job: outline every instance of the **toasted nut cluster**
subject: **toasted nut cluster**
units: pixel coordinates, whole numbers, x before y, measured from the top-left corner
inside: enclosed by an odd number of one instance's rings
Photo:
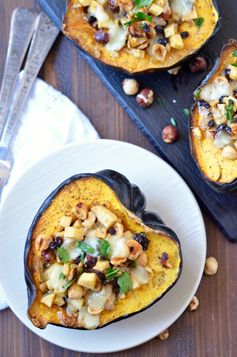
[[[159,338],[160,340],[164,340],[168,339],[169,335],[169,330],[167,329],[165,330],[161,333],[159,334]]]
[[[164,142],[170,144],[176,141],[178,141],[177,140],[179,136],[178,129],[172,125],[168,125],[164,127],[162,131],[162,138]]]
[[[189,309],[189,311],[196,311],[199,305],[199,301],[197,297],[195,296],[194,296],[191,301],[188,307]]]
[[[154,97],[154,93],[151,89],[147,88],[145,88],[136,96],[136,100],[137,104],[141,106],[143,109],[147,108],[153,103]]]
[[[130,95],[136,95],[138,93],[139,89],[139,84],[136,79],[125,78],[122,83],[123,91],[124,89],[125,94]]]
[[[218,269],[218,264],[217,260],[213,257],[208,257],[206,260],[205,267],[204,271],[206,275],[215,275]]]
[[[193,73],[197,73],[205,71],[207,68],[207,63],[205,58],[203,57],[196,57],[190,62],[189,67],[191,72]]]

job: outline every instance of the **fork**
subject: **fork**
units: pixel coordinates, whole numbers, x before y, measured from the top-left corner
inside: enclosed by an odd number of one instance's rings
[[[30,46],[22,78],[17,88],[13,103],[9,111],[10,101],[4,100],[2,106],[2,110],[0,110],[0,199],[4,187],[8,181],[13,164],[13,157],[10,146],[12,140],[16,131],[20,116],[35,80],[42,65],[59,32],[55,25],[51,21],[46,14],[42,12],[37,16],[31,10],[25,9],[17,9],[13,14],[12,20],[8,54],[3,79],[3,83],[0,98],[8,96],[12,99],[18,73],[25,55],[27,48]],[[18,42],[21,31],[25,32],[21,39],[21,47]],[[17,52],[17,60],[13,62],[12,58]],[[15,37],[17,31],[18,36]],[[27,21],[28,26],[25,26]]]

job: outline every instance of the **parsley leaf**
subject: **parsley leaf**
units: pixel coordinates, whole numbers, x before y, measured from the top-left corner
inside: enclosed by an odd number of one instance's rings
[[[204,21],[204,18],[203,17],[199,17],[195,19],[194,18],[194,22],[196,26],[196,27],[200,28],[202,25]]]
[[[112,280],[120,274],[120,270],[117,268],[108,268],[105,272],[105,276],[107,280]]]
[[[237,57],[237,50],[235,50],[234,52],[233,50],[232,56]]]
[[[195,99],[199,98],[201,92],[201,88],[197,89],[194,93],[194,97]]]
[[[184,114],[186,118],[189,118],[190,114],[190,112],[188,108],[184,108],[183,110],[183,114]]]
[[[63,285],[63,289],[67,290],[72,284],[74,281],[68,281]]]
[[[124,25],[129,26],[135,22],[137,22],[145,20],[151,22],[152,20],[152,16],[148,16],[148,15],[142,12],[139,12],[135,13],[133,18],[129,21],[124,24]]]
[[[235,67],[237,67],[237,63],[232,63],[231,65]]]
[[[234,110],[234,104],[233,100],[230,99],[228,102],[228,105],[225,107],[226,111],[226,117],[228,121],[233,122]]]
[[[68,252],[64,247],[60,247],[57,249],[58,257],[63,263],[67,263],[69,261],[70,257]]]
[[[128,272],[124,272],[121,276],[118,277],[117,281],[120,288],[120,292],[124,294],[125,294],[131,289],[132,285],[131,279],[129,274]]]
[[[135,4],[136,8],[140,8],[145,7],[151,5],[151,4],[153,0],[133,0],[133,1]]]
[[[99,255],[104,258],[109,258],[110,252],[110,245],[108,241],[103,239],[100,239],[99,242]]]
[[[175,127],[177,126],[177,121],[172,117],[170,120],[171,124]]]
[[[93,254],[95,251],[95,249],[89,245],[88,245],[84,242],[77,242],[76,244],[76,248],[77,248],[81,249],[84,253],[88,253]]]
[[[59,275],[59,279],[62,280],[66,279],[65,278],[65,276],[63,272],[62,271]]]

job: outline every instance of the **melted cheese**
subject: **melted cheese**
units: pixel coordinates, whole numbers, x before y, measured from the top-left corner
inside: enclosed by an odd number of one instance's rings
[[[125,237],[117,238],[116,236],[112,236],[112,237],[108,239],[111,249],[110,258],[111,260],[117,258],[127,258],[129,254],[129,249],[126,243],[126,239]]]
[[[127,31],[125,31],[122,27],[115,23],[110,27],[108,34],[109,32],[109,41],[106,45],[105,47],[110,51],[118,51],[122,49],[125,46],[127,37]]]
[[[64,292],[65,290],[64,285],[65,287],[66,281],[65,279],[60,279],[60,274],[63,273],[64,267],[63,265],[58,263],[55,263],[50,266],[50,267],[46,272],[48,279],[46,283],[48,287],[50,290],[54,290],[56,292]]]
[[[113,293],[112,292],[112,286],[110,285],[108,285],[104,287],[98,292],[93,292],[88,295],[88,297],[87,302],[91,312],[93,311],[97,312],[96,311],[100,312],[105,309],[105,306],[107,302]]]
[[[149,275],[145,268],[139,265],[137,265],[136,268],[132,269],[131,270],[131,274],[132,276],[139,285],[144,285],[148,283],[149,279]]]
[[[78,314],[78,325],[87,329],[94,329],[98,327],[100,323],[100,319],[99,315],[93,315],[89,314],[86,308],[87,307],[82,307]]]
[[[195,0],[171,0],[170,3],[171,8],[173,13],[177,15],[177,16],[181,18],[190,14],[192,10]]]
[[[203,87],[200,93],[200,98],[208,102],[214,101],[215,100],[219,100],[219,98],[223,96],[227,96],[231,95],[231,89],[230,85],[228,81],[225,77],[221,76],[219,76],[211,83]]]

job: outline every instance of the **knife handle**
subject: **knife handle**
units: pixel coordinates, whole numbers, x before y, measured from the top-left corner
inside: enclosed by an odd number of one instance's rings
[[[1,140],[0,141],[0,145],[4,147],[8,147],[10,143],[17,125],[19,117],[25,104],[34,82],[43,63],[59,32],[57,28],[45,13],[41,12],[38,17],[36,25],[36,29],[32,39],[23,74],[16,92],[15,98],[6,122]]]
[[[37,17],[37,13],[31,9],[23,8],[18,8],[14,10],[12,15],[10,29],[9,41],[5,66],[0,93],[0,138],[2,133],[7,117],[9,110],[10,104],[12,100],[17,78],[18,72],[19,72],[24,58],[32,37]]]

